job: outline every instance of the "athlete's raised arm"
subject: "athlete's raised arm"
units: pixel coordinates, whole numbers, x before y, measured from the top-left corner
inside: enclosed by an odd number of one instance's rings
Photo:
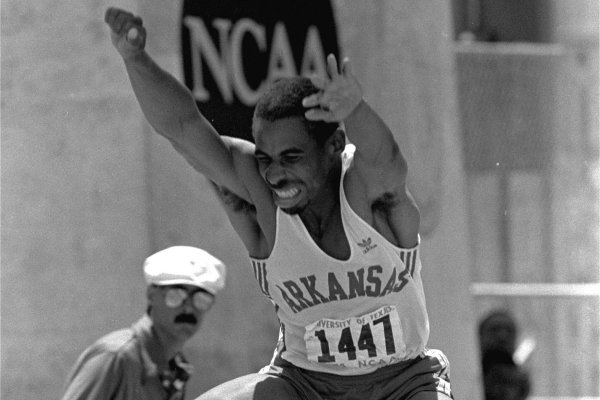
[[[155,130],[170,141],[176,150],[183,155],[194,168],[212,181],[227,188],[241,198],[250,202],[249,194],[236,174],[233,158],[242,155],[233,147],[236,142],[223,140],[208,121],[200,113],[191,92],[174,77],[157,65],[144,49],[147,35],[141,18],[121,9],[111,7],[106,10],[105,19],[111,30],[111,39],[113,44],[123,58],[130,81],[137,99],[146,118]]]
[[[419,210],[406,186],[408,168],[406,161],[391,131],[385,123],[363,98],[362,88],[352,73],[348,59],[344,59],[340,69],[335,56],[329,55],[327,59],[328,78],[312,78],[313,82],[321,91],[304,99],[303,105],[308,108],[306,115],[307,119],[331,122],[343,122],[349,141],[356,146],[352,176],[354,183],[359,182],[361,186],[358,190],[364,193],[373,212],[384,216],[396,239],[396,244],[402,247],[411,247],[416,244],[420,220]]]

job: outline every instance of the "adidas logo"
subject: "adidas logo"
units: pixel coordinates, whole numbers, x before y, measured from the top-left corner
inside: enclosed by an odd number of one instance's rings
[[[357,242],[357,243],[363,250],[363,254],[365,254],[369,251],[377,247],[377,244],[373,244],[372,241],[372,239],[370,237],[366,239],[361,240],[363,241],[361,242]]]

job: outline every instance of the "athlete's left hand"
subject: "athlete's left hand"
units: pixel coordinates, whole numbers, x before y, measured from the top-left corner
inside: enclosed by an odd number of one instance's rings
[[[302,103],[304,107],[309,108],[305,113],[306,118],[310,120],[321,120],[327,122],[340,122],[347,118],[356,108],[362,100],[362,90],[357,80],[351,70],[348,58],[343,59],[340,71],[338,65],[335,55],[331,54],[327,58],[327,78],[314,76],[310,78],[312,82],[320,91],[304,98]]]

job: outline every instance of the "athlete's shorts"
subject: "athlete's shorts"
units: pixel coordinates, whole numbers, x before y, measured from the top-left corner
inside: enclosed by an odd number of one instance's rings
[[[372,373],[361,375],[344,376],[307,370],[297,367],[283,360],[282,364],[277,366],[271,365],[262,369],[261,373],[267,374],[283,378],[294,387],[303,400],[400,400],[409,399],[417,393],[422,392],[439,392],[453,398],[450,388],[449,371],[449,363],[445,355],[440,350],[428,349],[416,358],[380,368]]]

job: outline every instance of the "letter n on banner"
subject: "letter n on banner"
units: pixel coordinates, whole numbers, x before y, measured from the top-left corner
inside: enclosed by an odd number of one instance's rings
[[[184,0],[181,22],[181,42],[185,84],[193,93],[200,111],[206,116],[220,134],[252,140],[251,127],[253,108],[265,85],[276,78],[297,75],[325,74],[325,59],[327,54],[332,53],[339,57],[339,50],[336,26],[330,0],[216,0],[210,1]]]

